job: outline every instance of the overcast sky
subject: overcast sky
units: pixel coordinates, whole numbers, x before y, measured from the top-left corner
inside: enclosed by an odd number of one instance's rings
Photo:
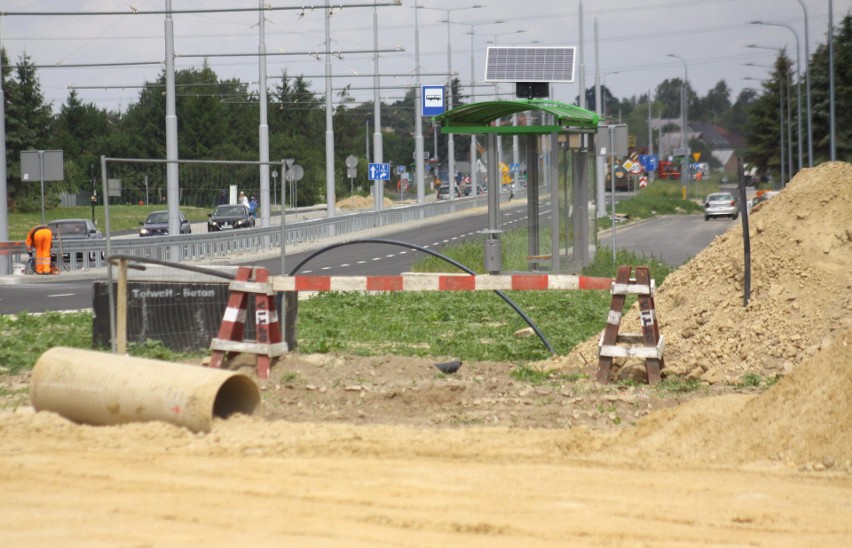
[[[748,24],[755,20],[791,26],[799,37],[802,62],[805,58],[804,13],[797,0],[584,0],[582,56],[588,88],[595,80],[595,22],[601,78],[619,99],[649,92],[666,79],[684,77],[684,63],[667,55],[676,54],[686,61],[689,83],[701,96],[723,79],[732,90],[732,102],[743,88],[761,86],[749,78],[764,79],[770,69],[745,64],[770,65],[783,46],[795,60],[797,41],[789,28]],[[164,66],[164,15],[143,13],[165,10],[165,0],[86,0],[76,1],[4,0],[0,6],[0,41],[14,64],[25,52],[37,66],[106,63],[138,63],[131,67],[38,68],[44,98],[56,109],[68,98],[69,86],[76,86],[82,100],[108,109],[123,109],[138,99],[139,86],[156,78]],[[466,87],[471,82],[471,58],[475,65],[476,95],[493,97],[494,86],[483,86],[485,49],[496,40],[499,45],[580,46],[579,0],[420,0],[419,20],[421,84],[441,84],[448,69],[447,8],[450,12],[451,67]],[[220,79],[233,78],[258,86],[257,56],[216,56],[224,54],[252,54],[258,51],[258,15],[256,11],[239,13],[174,13],[176,68],[201,67],[203,54]],[[324,92],[324,62],[306,53],[324,50],[324,10],[266,11],[266,52],[289,54],[266,57],[270,90],[285,69],[292,75],[305,74],[315,91]],[[352,84],[355,100],[372,100],[373,78],[351,75],[373,75],[373,54],[348,52],[374,49],[373,7],[346,7],[366,4],[370,1],[334,0],[344,6],[330,17],[332,50],[344,53],[332,61],[333,88]],[[404,74],[381,78],[383,102],[400,99],[406,86],[414,85],[415,53],[415,2],[403,0],[402,5],[378,7],[379,49],[401,48],[405,50],[380,54],[380,74]],[[810,52],[826,40],[829,0],[803,0],[808,12]],[[258,8],[255,0],[172,0],[172,10]],[[554,99],[572,103],[579,91],[579,58],[575,82],[554,85]],[[852,10],[852,0],[833,0],[835,25]],[[56,13],[69,10],[94,14],[88,16],[15,14],[22,12]],[[274,7],[298,7],[301,2],[266,1]],[[127,13],[123,15],[93,15],[109,11]],[[502,85],[501,92],[511,93],[511,85]],[[83,86],[103,86],[108,89],[90,89]]]

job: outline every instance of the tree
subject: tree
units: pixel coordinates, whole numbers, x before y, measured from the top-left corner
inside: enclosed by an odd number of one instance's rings
[[[22,55],[14,70],[14,77],[6,78],[8,61],[4,49],[3,54],[6,126],[7,168],[7,189],[9,197],[9,206],[11,210],[34,211],[40,208],[40,190],[30,183],[23,182],[20,178],[20,151],[35,149],[47,149],[50,142],[52,119],[50,105],[45,103],[35,67],[26,54]],[[49,189],[54,190],[57,185],[52,185]]]
[[[832,33],[834,52],[834,79],[835,101],[836,131],[836,151],[838,160],[852,161],[852,127],[847,123],[839,122],[848,118],[848,114],[852,108],[852,72],[849,64],[852,60],[852,15],[846,15]],[[828,67],[828,46],[824,44],[819,46],[813,55],[811,63],[812,115],[814,163],[830,160],[829,80]]]
[[[683,80],[676,78],[665,80],[657,86],[656,91],[655,101],[662,106],[662,118],[679,118],[681,115],[681,97]],[[687,81],[686,86],[686,92],[688,111],[692,113],[697,97],[695,93]]]
[[[792,62],[784,50],[780,51],[775,63],[775,71],[770,75],[770,79],[762,83],[763,91],[749,108],[746,125],[747,139],[746,161],[756,167],[762,172],[772,171],[780,176],[781,158],[780,148],[782,121],[786,125],[786,116],[781,116],[782,93],[786,101],[786,91],[784,86],[791,76]]]
[[[694,111],[690,110],[690,118],[707,122],[715,125],[719,125],[724,122],[723,118],[731,110],[730,94],[730,90],[724,80],[720,80],[707,94],[704,98],[701,98],[696,101],[696,107]]]

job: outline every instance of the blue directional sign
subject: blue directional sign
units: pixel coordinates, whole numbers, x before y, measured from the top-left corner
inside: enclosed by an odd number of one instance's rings
[[[649,172],[653,172],[657,170],[658,166],[658,155],[639,155],[639,162],[643,167],[645,171]]]
[[[400,175],[404,174],[406,170],[406,166],[402,165],[398,165],[397,168],[397,174]]]
[[[432,86],[424,85],[422,88],[422,117],[432,117],[437,116],[445,112],[446,108],[445,101],[445,93],[444,86]]]
[[[518,163],[510,163],[510,172],[520,172],[520,164]]]
[[[368,170],[369,180],[389,180],[391,171],[389,163],[369,163],[368,166]]]

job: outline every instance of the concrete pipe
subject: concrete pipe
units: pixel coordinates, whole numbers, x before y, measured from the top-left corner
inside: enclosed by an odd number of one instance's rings
[[[95,425],[109,425],[158,420],[185,427],[192,431],[210,432],[213,418],[226,418],[235,413],[252,415],[260,409],[260,397],[258,387],[249,377],[235,372],[71,348],[57,347],[42,354],[33,369],[30,386],[30,397],[33,407],[38,411],[53,411],[72,421]]]

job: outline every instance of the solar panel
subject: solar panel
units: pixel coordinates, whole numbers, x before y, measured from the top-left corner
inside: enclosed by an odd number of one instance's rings
[[[487,48],[485,81],[498,82],[574,82],[574,67],[575,47],[509,47],[493,46]]]

